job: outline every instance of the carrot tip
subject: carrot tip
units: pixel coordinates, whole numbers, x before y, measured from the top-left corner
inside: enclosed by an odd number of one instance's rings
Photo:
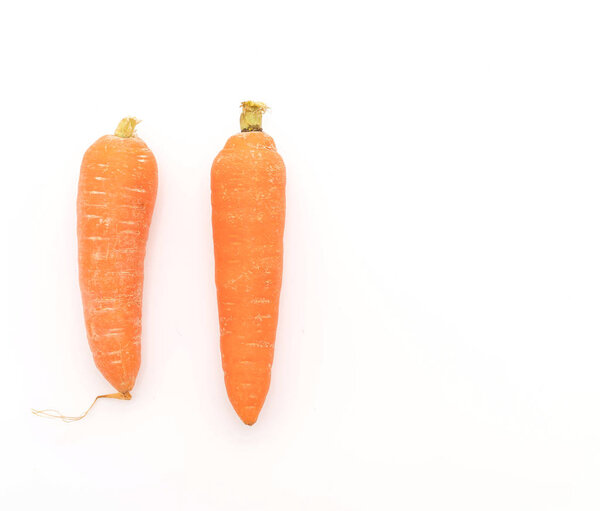
[[[238,413],[238,416],[242,421],[245,425],[250,426],[254,425],[257,422],[259,414],[254,408],[255,407],[251,407],[251,410],[246,410],[245,409],[243,413]],[[236,412],[237,414],[237,409]]]

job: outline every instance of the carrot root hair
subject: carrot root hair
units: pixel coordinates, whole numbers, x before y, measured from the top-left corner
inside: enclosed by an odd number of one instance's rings
[[[128,391],[124,393],[116,393],[97,396],[87,410],[81,416],[66,416],[59,412],[58,410],[52,409],[39,410],[31,409],[31,411],[34,415],[45,418],[54,419],[59,419],[66,423],[76,422],[86,417],[97,401],[104,398],[110,399],[127,400],[131,400],[131,395]]]

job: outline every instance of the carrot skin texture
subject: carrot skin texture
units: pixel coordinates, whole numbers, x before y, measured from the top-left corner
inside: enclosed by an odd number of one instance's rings
[[[285,188],[286,176],[284,162],[277,152],[273,138],[261,131],[237,133],[231,137],[214,161],[211,172],[212,216],[215,262],[215,274],[219,315],[222,362],[228,396],[236,412],[245,424],[251,425],[256,422],[269,389],[278,317],[283,264],[283,235],[285,219]]]
[[[153,154],[143,141],[137,137],[123,138],[119,136],[107,135],[99,139],[86,151],[81,165],[77,203],[77,218],[79,277],[88,340],[96,366],[114,388],[124,395],[133,388],[140,365],[142,297],[146,244],[156,197],[158,181],[157,165]]]

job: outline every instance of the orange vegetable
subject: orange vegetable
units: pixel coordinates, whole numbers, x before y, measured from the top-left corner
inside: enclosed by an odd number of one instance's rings
[[[251,425],[256,422],[269,388],[278,316],[279,300],[282,279],[283,237],[285,214],[285,167],[272,138],[262,131],[262,115],[267,109],[265,104],[247,101],[241,104],[243,109],[240,121],[242,132],[231,137],[214,161],[211,172],[212,216],[215,260],[215,271],[219,316],[222,362],[228,396],[235,410],[244,423]]]
[[[142,298],[146,244],[157,192],[157,165],[153,153],[135,133],[136,119],[126,118],[121,121],[114,135],[101,136],[86,152],[81,165],[77,203],[77,225],[79,256],[79,276],[88,341],[97,367],[112,386],[127,400],[133,387],[140,367]]]

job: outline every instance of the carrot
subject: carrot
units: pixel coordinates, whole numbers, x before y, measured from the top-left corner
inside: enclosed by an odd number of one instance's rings
[[[240,123],[242,132],[231,137],[214,161],[211,172],[212,216],[215,262],[215,272],[220,328],[221,355],[227,393],[236,412],[245,424],[251,425],[256,422],[269,389],[277,325],[282,274],[285,209],[285,167],[272,138],[262,131],[262,115],[268,108],[262,103],[247,101],[242,104]]]
[[[88,340],[96,366],[107,380],[119,392],[97,396],[86,412],[79,416],[66,416],[53,409],[31,411],[38,416],[61,419],[68,423],[84,418],[99,398],[107,398],[129,400],[140,367],[142,295],[146,243],[157,191],[157,165],[154,155],[134,131],[139,121],[134,118],[123,118],[114,134],[101,137],[86,151],[81,164],[77,202],[77,226],[79,257],[79,278]]]
[[[77,225],[79,256],[79,277],[88,341],[97,367],[110,384],[126,397],[133,388],[140,365],[142,298],[146,244],[157,192],[157,165],[154,155],[142,140],[136,136],[135,127],[139,121],[133,118],[124,118],[113,135],[102,136],[86,151],[81,165],[77,203]]]

